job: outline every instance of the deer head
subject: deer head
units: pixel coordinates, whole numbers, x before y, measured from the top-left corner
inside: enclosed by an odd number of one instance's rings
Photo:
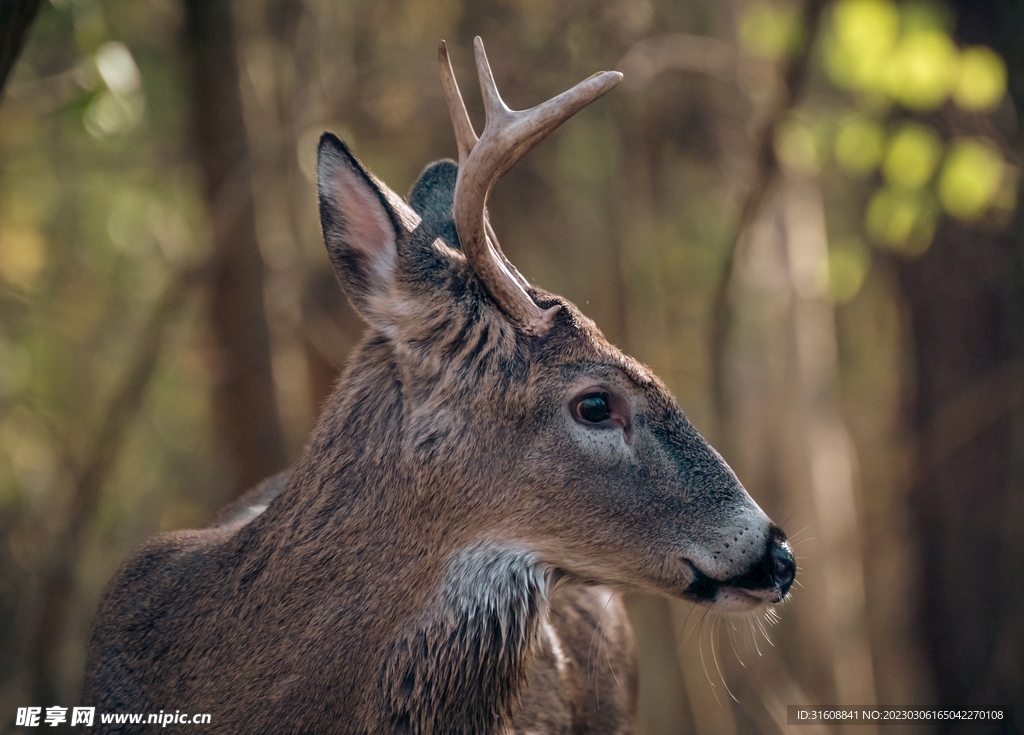
[[[614,71],[596,74],[562,95],[524,112],[510,112],[497,92],[481,40],[476,38],[476,61],[488,119],[478,140],[468,117],[442,41],[439,51],[442,78],[458,144],[459,164],[440,162],[427,168],[405,202],[363,168],[340,141],[326,133],[320,142],[318,178],[322,224],[328,251],[347,295],[373,331],[368,345],[350,366],[347,381],[358,383],[364,370],[375,376],[384,362],[401,394],[401,412],[372,418],[399,424],[388,460],[406,469],[410,497],[434,507],[454,548],[480,542],[526,552],[539,565],[567,578],[644,589],[688,598],[725,610],[747,610],[784,598],[794,578],[795,565],[784,536],[752,500],[727,464],[690,424],[662,382],[650,370],[610,345],[592,321],[565,299],[531,286],[505,257],[487,218],[486,197],[497,178],[564,120],[615,85],[622,76]]]

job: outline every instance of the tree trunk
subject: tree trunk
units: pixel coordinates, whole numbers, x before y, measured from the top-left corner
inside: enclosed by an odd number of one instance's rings
[[[999,670],[1000,647],[1008,625],[1020,629],[1012,596],[1020,580],[1004,567],[1017,551],[1012,536],[1021,532],[1005,523],[1015,508],[1011,476],[1014,448],[1014,403],[1020,404],[1020,361],[1015,359],[1014,334],[1022,328],[1018,321],[1020,285],[1007,239],[996,240],[969,227],[949,223],[942,227],[930,250],[919,259],[902,264],[898,273],[911,315],[916,351],[916,398],[912,420],[920,439],[919,479],[910,497],[923,563],[919,612],[920,627],[933,670],[940,707],[1006,707],[1024,688],[1018,665],[1016,673]]]
[[[193,89],[193,131],[195,152],[203,170],[206,200],[212,224],[214,259],[210,296],[210,320],[216,355],[215,362],[216,380],[212,397],[215,433],[224,455],[232,497],[287,465],[276,403],[268,333],[263,300],[263,265],[256,238],[255,211],[239,83],[232,12],[229,0],[185,0],[186,16],[185,43]]]
[[[919,478],[910,500],[924,567],[917,615],[932,669],[940,707],[1005,707],[1024,704],[1024,546],[1020,539],[1024,513],[1021,485],[1024,378],[1024,276],[1022,270],[1024,231],[1024,198],[1020,199],[1012,233],[998,237],[972,226],[944,223],[924,257],[900,265],[900,279],[910,312],[916,349],[916,396],[910,413],[920,441]],[[959,13],[957,35],[961,44],[990,44],[1007,59],[1010,93],[1017,111],[1024,109],[1024,8],[1015,0],[955,1]],[[1013,731],[1014,725],[1003,721],[987,731]],[[1024,151],[1024,141],[1018,125],[1016,152]]]
[[[40,0],[6,0],[0,4],[0,93],[2,93],[5,82],[19,55],[27,36],[28,31],[38,11],[40,4]]]

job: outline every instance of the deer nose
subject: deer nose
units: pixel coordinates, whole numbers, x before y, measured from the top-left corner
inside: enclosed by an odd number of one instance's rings
[[[788,542],[772,540],[769,551],[770,572],[773,583],[780,589],[783,596],[787,593],[795,578],[796,570],[796,564],[790,548]]]

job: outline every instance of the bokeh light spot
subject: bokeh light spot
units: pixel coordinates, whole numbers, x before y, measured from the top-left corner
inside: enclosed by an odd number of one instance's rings
[[[981,215],[988,207],[999,189],[1004,167],[1003,159],[998,149],[989,140],[978,138],[956,140],[952,145],[943,166],[938,185],[939,198],[945,210],[955,217],[963,219],[972,219]]]
[[[800,19],[795,7],[778,5],[771,3],[758,1],[746,6],[741,17],[739,27],[739,40],[744,49],[755,55],[773,58],[789,55],[798,49],[803,41],[803,34]]]
[[[939,31],[923,31],[908,34],[902,39],[893,56],[889,79],[891,95],[907,108],[918,110],[934,109],[946,100],[956,79],[959,68],[959,54],[952,40],[946,33]]]
[[[121,94],[126,94],[137,90],[141,83],[141,74],[130,51],[125,44],[118,42],[108,42],[101,47],[95,56],[96,67],[104,82],[111,91]]]
[[[24,288],[31,286],[45,266],[46,258],[46,244],[40,232],[33,226],[25,224],[0,227],[0,275],[11,284]]]
[[[888,51],[894,44],[899,31],[899,13],[895,4],[886,0],[840,0],[833,9],[833,24],[838,42],[844,46],[867,53]]]
[[[893,185],[908,188],[920,188],[930,180],[934,172],[942,151],[942,143],[935,131],[927,126],[915,123],[909,123],[904,125],[892,136],[883,167],[883,173],[887,182]]]
[[[790,169],[807,173],[815,173],[820,170],[822,156],[819,152],[815,132],[806,122],[794,118],[790,118],[780,123],[777,127],[775,133],[775,146],[776,154],[781,162]]]
[[[870,250],[859,237],[841,237],[830,243],[828,252],[829,292],[833,300],[838,303],[845,303],[853,299],[860,292],[871,266]]]
[[[861,175],[873,172],[878,166],[882,158],[885,140],[885,132],[878,122],[862,115],[850,115],[840,122],[836,136],[834,148],[836,160],[843,169],[852,174]]]
[[[865,218],[865,228],[870,237],[883,248],[908,256],[919,256],[928,248],[934,235],[935,223],[935,209],[920,191],[883,187],[874,194],[868,206]]]
[[[1007,71],[1004,59],[987,47],[969,47],[962,52],[958,77],[953,94],[953,98],[956,104],[963,109],[973,111],[987,111],[993,109],[999,105],[1006,93]]]

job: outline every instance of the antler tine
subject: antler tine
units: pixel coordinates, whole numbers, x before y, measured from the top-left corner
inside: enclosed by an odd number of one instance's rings
[[[460,168],[465,164],[478,139],[469,117],[455,77],[448,53],[445,41],[441,40],[439,44],[438,51],[442,83],[448,108],[455,134],[458,150]]]
[[[460,140],[460,163],[453,207],[454,218],[462,248],[470,264],[506,313],[529,334],[543,334],[550,326],[558,305],[542,311],[526,291],[526,281],[502,256],[486,221],[486,205],[489,192],[495,181],[533,147],[571,116],[615,86],[623,78],[620,72],[602,72],[594,75],[554,98],[526,111],[512,111],[503,102],[495,84],[481,39],[477,36],[474,40],[477,69],[486,111],[485,129],[463,162],[460,123],[455,119],[469,120],[459,95],[457,115],[448,91],[449,83],[444,81],[457,136]],[[442,63],[442,78],[446,67],[450,73],[450,64]]]
[[[534,147],[570,117],[617,85],[622,78],[621,72],[597,72],[560,95],[525,111],[512,111],[502,100],[496,86],[481,39],[478,35],[474,40],[477,69],[486,113],[484,137],[493,125],[501,166],[494,171],[494,179],[499,178],[527,152]]]
[[[467,161],[470,153],[478,140],[476,133],[470,120],[452,68],[445,41],[441,39],[438,50],[442,83],[457,144],[460,169]],[[490,224],[486,221],[486,232],[488,239],[505,266],[524,289],[530,285],[504,254]]]

